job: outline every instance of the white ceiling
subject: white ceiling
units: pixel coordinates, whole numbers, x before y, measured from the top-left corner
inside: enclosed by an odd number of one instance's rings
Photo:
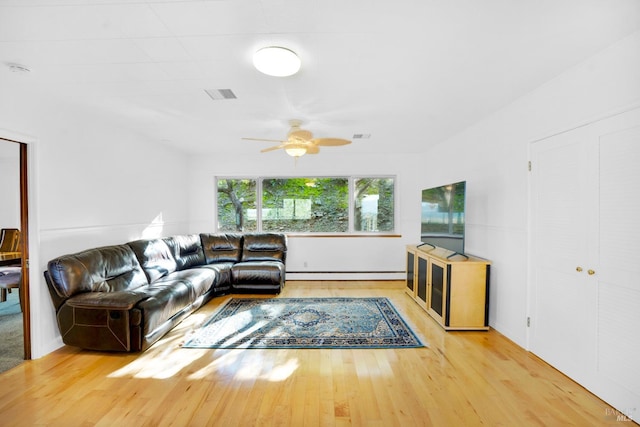
[[[176,145],[189,152],[249,152],[265,148],[269,143],[242,141],[240,137],[284,138],[289,118],[298,118],[318,137],[350,138],[357,133],[372,134],[370,139],[357,141],[341,150],[376,152],[419,152],[485,117],[620,39],[640,29],[640,0],[220,0],[216,1],[38,0],[0,0],[0,63],[20,63],[33,70],[27,75],[18,75],[1,66],[1,79],[28,79],[30,89],[65,98],[129,126],[161,143]],[[299,53],[303,69],[294,77],[278,78],[262,75],[252,67],[252,52],[266,45],[283,45]],[[214,101],[205,93],[205,89],[231,89],[238,99]]]

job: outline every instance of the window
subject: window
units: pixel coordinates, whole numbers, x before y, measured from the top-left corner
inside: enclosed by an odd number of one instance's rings
[[[389,232],[394,230],[394,180],[391,178],[358,178],[354,180],[355,184],[354,199],[354,230],[365,232]]]
[[[347,232],[349,228],[349,199],[348,195],[349,181],[345,178],[277,178],[277,179],[262,179],[262,230],[267,231],[312,232]]]
[[[217,192],[218,230],[222,232],[239,231],[257,231],[257,181],[254,179],[217,179]]]
[[[390,232],[394,231],[395,179],[390,177],[306,177],[278,178],[217,178],[217,211],[219,231],[254,231],[299,232],[309,233]]]

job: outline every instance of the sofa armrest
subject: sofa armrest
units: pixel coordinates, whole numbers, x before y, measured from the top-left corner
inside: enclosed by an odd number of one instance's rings
[[[144,292],[128,291],[121,291],[119,292],[87,292],[76,295],[66,300],[66,304],[71,307],[77,308],[94,309],[121,310],[129,310],[135,306],[138,302],[148,297]]]

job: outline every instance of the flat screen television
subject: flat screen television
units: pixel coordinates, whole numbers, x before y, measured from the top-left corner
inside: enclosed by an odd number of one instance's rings
[[[465,201],[466,181],[462,181],[437,187],[422,190],[421,211],[421,242],[420,246],[427,245],[431,247],[441,247],[453,252],[450,256],[457,255],[464,255],[465,222]]]

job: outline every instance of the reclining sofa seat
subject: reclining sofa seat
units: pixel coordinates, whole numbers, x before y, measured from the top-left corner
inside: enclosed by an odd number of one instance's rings
[[[228,275],[232,292],[262,292],[262,291],[279,293],[285,284],[285,270],[287,250],[287,239],[285,234],[271,233],[237,234],[231,233],[227,234],[201,234],[200,236],[204,250],[206,267],[215,269],[222,275]]]
[[[285,268],[287,240],[285,235],[273,233],[245,234],[208,234],[176,236],[159,239],[144,239],[118,245],[96,248],[56,258],[48,263],[48,270],[44,273],[56,312],[59,329],[65,344],[95,350],[131,352],[145,350],[186,317],[217,295],[233,292],[280,292],[285,282]]]
[[[240,261],[232,265],[232,287],[236,292],[270,291],[279,293],[284,285],[286,254],[286,239],[284,235],[272,234],[250,234],[243,237],[242,255]]]
[[[99,350],[134,351],[142,349],[141,313],[136,304],[147,297],[146,289],[148,282],[142,269],[131,248],[126,245],[114,245],[86,250],[72,255],[63,256],[49,262],[45,276],[55,309],[59,329],[64,343],[75,346]]]

